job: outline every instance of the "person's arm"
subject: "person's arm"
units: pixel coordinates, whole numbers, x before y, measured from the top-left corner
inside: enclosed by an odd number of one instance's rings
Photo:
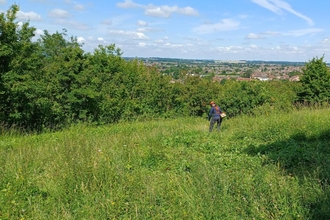
[[[213,106],[210,110],[208,118],[209,122],[213,114]]]

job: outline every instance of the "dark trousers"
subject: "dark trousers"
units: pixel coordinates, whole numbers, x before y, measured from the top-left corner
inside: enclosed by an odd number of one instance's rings
[[[222,122],[222,118],[212,118],[210,121],[209,133],[210,131],[211,133],[215,124],[216,122],[217,124],[217,131],[220,131],[220,127]]]

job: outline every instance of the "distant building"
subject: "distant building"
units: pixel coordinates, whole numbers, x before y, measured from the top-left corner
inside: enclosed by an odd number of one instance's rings
[[[300,79],[299,75],[294,75],[296,76],[292,76],[290,79],[289,77],[289,81],[300,81]]]
[[[246,60],[215,60],[215,63],[226,63],[241,64],[245,64],[246,62]]]
[[[255,78],[261,81],[267,81],[272,80],[270,78],[266,77],[257,77]]]
[[[231,78],[228,76],[214,76],[212,80],[214,82],[220,82],[224,79],[230,80],[229,79]]]
[[[237,79],[235,80],[240,81],[252,81],[252,79],[251,78],[247,78],[237,77]]]

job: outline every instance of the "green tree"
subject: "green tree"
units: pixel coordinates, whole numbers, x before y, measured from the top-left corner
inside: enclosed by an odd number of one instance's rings
[[[10,125],[14,124],[19,126],[30,127],[40,123],[36,117],[39,108],[34,103],[39,96],[40,86],[38,83],[40,76],[40,68],[42,64],[42,60],[37,52],[39,48],[38,44],[32,41],[32,37],[34,37],[35,28],[29,26],[28,22],[22,23],[22,24],[16,21],[16,15],[19,10],[18,5],[12,5],[6,14],[2,13],[0,15],[0,113],[0,121]]]
[[[175,100],[176,104],[174,107],[178,113],[178,115],[185,116],[203,116],[208,108],[208,104],[210,100],[215,98],[219,91],[220,83],[213,83],[210,79],[201,78],[198,76],[188,76],[182,84],[175,84],[179,88],[175,95],[176,96]]]
[[[246,78],[251,78],[253,71],[252,69],[250,69],[246,70],[243,74],[243,77]]]
[[[325,62],[323,61],[324,57],[319,58],[317,57],[304,64],[305,66],[303,70],[303,74],[301,78],[302,88],[298,94],[299,100],[310,103],[320,103],[325,102],[329,103],[330,95],[330,73],[328,68]]]
[[[43,76],[41,80],[44,85],[47,85],[43,93],[43,105],[47,106],[47,111],[43,116],[47,124],[53,124],[55,125],[64,124],[68,122],[86,118],[86,111],[87,106],[85,104],[87,93],[82,87],[85,84],[84,77],[81,73],[85,58],[84,52],[81,48],[81,45],[78,44],[77,39],[72,37],[67,40],[66,37],[66,29],[61,33],[57,32],[53,34],[49,34],[48,31],[44,31],[44,33],[41,37],[38,42],[41,48],[39,52],[43,57],[44,62],[42,70]]]
[[[123,99],[127,99],[128,94],[125,83],[128,76],[122,75],[125,61],[121,56],[122,54],[121,50],[113,44],[105,46],[100,46],[95,49],[93,53],[88,53],[83,69],[84,75],[92,81],[86,84],[87,88],[89,84],[96,88],[93,90],[96,91],[93,102],[98,102],[94,104],[94,108],[97,103],[97,111],[94,109],[94,118],[103,123],[109,123],[119,121],[121,117],[124,104]]]

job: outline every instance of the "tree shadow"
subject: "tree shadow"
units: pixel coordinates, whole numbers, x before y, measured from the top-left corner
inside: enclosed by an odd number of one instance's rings
[[[298,177],[299,181],[303,182],[305,178],[312,175],[316,176],[323,191],[322,197],[317,198],[317,201],[312,204],[307,204],[310,208],[311,219],[330,219],[330,129],[321,132],[313,136],[308,136],[303,133],[298,133],[285,140],[264,145],[258,146],[250,146],[246,149],[246,153],[253,155],[266,156],[265,164],[270,163],[274,163],[279,164],[286,174]]]

